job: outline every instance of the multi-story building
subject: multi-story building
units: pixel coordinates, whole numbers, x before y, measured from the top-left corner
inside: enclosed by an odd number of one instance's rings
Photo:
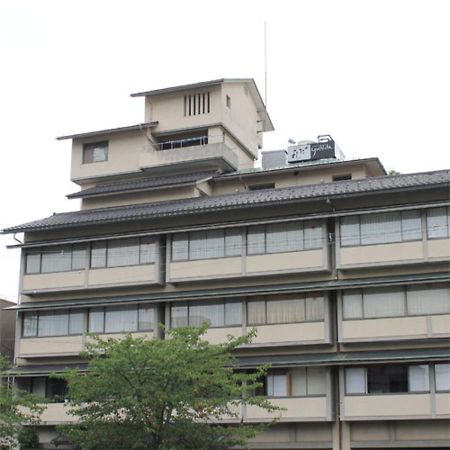
[[[81,210],[53,216],[7,229],[8,233],[24,232],[15,357],[20,370],[19,385],[59,400],[44,412],[40,438],[49,449],[58,442],[53,426],[67,420],[61,400],[65,386],[47,374],[71,366],[84,367],[78,356],[91,332],[114,336],[124,332],[164,339],[159,323],[172,327],[210,321],[207,339],[217,344],[228,334],[239,336],[255,326],[258,337],[239,351],[239,363],[246,371],[268,362],[272,365],[262,392],[283,409],[278,423],[252,441],[253,449],[333,449],[448,448],[450,417],[450,183],[450,170],[388,176],[378,158],[343,160],[334,142],[325,136],[316,143],[305,142],[282,151],[263,153],[263,167],[254,167],[264,132],[274,129],[253,79],[224,79],[134,94],[145,99],[145,122],[134,126],[77,134],[60,138],[72,140],[72,180],[82,188],[67,197],[81,199]],[[252,406],[240,411],[244,422],[270,422],[272,415]]]

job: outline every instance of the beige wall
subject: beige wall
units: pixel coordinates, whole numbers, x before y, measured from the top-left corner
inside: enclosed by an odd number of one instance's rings
[[[431,418],[431,395],[426,393],[422,394],[409,394],[387,395],[366,395],[344,396],[344,416],[346,420],[365,418],[408,418],[419,417],[423,418],[427,417]]]
[[[139,159],[141,152],[145,150],[148,145],[147,140],[141,131],[137,130],[96,137],[80,139],[74,139],[72,147],[71,180],[76,180],[86,178],[118,174],[130,172],[135,172],[139,170]],[[108,161],[82,164],[83,150],[83,143],[99,142],[101,141],[108,141]]]
[[[212,344],[221,344],[227,342],[227,336],[230,335],[234,337],[240,337],[243,333],[242,326],[237,326],[235,327],[213,328],[209,328],[204,336],[204,340],[205,340]]]
[[[19,351],[17,356],[22,357],[35,357],[47,355],[47,356],[54,355],[77,355],[84,350],[85,336],[81,335],[74,336],[43,337],[33,338],[23,338],[19,340]]]
[[[150,264],[146,265],[142,265],[122,267],[91,269],[87,270],[42,274],[29,274],[23,276],[22,289],[22,293],[32,293],[36,291],[69,290],[80,290],[99,287],[112,286],[144,284],[157,284],[161,282],[157,264]]]
[[[167,272],[167,282],[173,282],[196,279],[218,279],[226,277],[237,276],[241,275],[241,257],[231,257],[229,258],[221,258],[204,260],[190,261],[170,262]]]
[[[437,258],[435,259],[446,258],[446,259],[450,258],[450,239],[432,239],[427,241],[428,245],[428,256],[430,259]]]
[[[283,409],[282,411],[269,412],[256,406],[247,406],[246,409],[245,419],[247,422],[268,421],[278,417],[281,422],[286,421],[324,421],[329,420],[327,408],[327,397],[323,397],[284,398],[278,398],[268,399],[272,404]]]
[[[321,342],[325,342],[326,337],[325,326],[326,326],[325,322],[307,322],[303,323],[281,324],[259,326],[255,327],[257,331],[257,335],[253,340],[252,344],[285,343],[294,342],[298,344],[302,343]]]

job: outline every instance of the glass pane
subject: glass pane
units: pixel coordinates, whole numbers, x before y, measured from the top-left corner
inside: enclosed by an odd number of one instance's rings
[[[101,268],[106,266],[106,244],[105,240],[100,242],[93,242],[91,245],[91,267],[94,268]]]
[[[408,392],[408,375],[407,366],[370,366],[366,368],[367,372],[368,386],[368,393],[374,394],[381,393],[391,393]]]
[[[323,244],[322,243],[322,227],[320,221],[304,221],[304,250],[311,249],[317,249],[322,248]]]
[[[175,304],[171,306],[171,327],[174,328],[186,326],[188,326],[188,309],[186,304]]]
[[[47,273],[67,271],[71,271],[71,250],[69,245],[64,247],[56,248],[44,248],[42,252],[41,271],[43,273]]]
[[[421,216],[420,211],[405,211],[401,213],[402,221],[402,241],[417,240],[422,240],[422,235]]]
[[[90,333],[103,333],[104,331],[104,309],[102,308],[92,308],[89,312],[89,326],[88,328]]]
[[[224,230],[208,230],[207,233],[207,249],[206,253],[208,258],[220,258],[225,256],[225,245]]]
[[[306,370],[306,368],[296,368],[291,370],[291,386],[292,396],[306,396],[307,394]]]
[[[38,336],[60,336],[68,334],[68,312],[48,312],[46,311],[39,314],[38,331]]]
[[[155,262],[155,253],[156,245],[154,237],[148,236],[149,237],[144,237],[140,239],[140,257],[139,264],[151,264]]]
[[[247,320],[249,325],[266,324],[265,299],[258,299],[256,300],[252,300],[248,301],[247,306],[247,316],[248,314]]]
[[[277,223],[273,224],[268,224],[266,227],[266,252],[269,253],[286,252],[288,248],[288,239],[286,225],[285,223]]]
[[[23,318],[23,333],[22,333],[24,337],[28,337],[37,336],[37,323],[38,325],[37,313],[33,312],[25,312]]]
[[[436,391],[450,391],[450,364],[448,363],[446,364],[435,364],[435,371]]]
[[[225,256],[240,256],[242,253],[242,229],[237,228],[235,229],[227,229],[225,232]]]
[[[341,246],[356,246],[360,245],[360,233],[359,216],[349,216],[347,217],[342,217],[340,220],[340,232]]]
[[[207,303],[193,302],[189,305],[189,326],[201,326],[206,320],[210,327],[218,327],[224,325],[224,303],[211,302]]]
[[[264,225],[259,225],[257,226],[253,226],[248,228],[247,239],[247,253],[250,255],[257,254],[261,254],[265,253],[265,229]]]
[[[396,212],[386,213],[364,215],[360,217],[361,229],[361,242],[363,245],[367,245],[384,243],[401,242],[401,226],[400,213]]]
[[[344,319],[355,319],[363,317],[362,296],[362,291],[345,291],[343,294],[343,315]]]
[[[347,394],[362,394],[366,393],[365,382],[365,368],[345,368],[345,390]]]
[[[84,331],[84,312],[81,310],[71,310],[69,316],[69,334],[82,334]]]
[[[242,300],[227,300],[225,303],[225,326],[242,325]]]
[[[429,365],[414,365],[408,367],[409,383],[409,392],[422,392],[429,391]]]
[[[444,238],[448,236],[448,229],[447,208],[432,208],[427,210],[427,224],[428,238]]]
[[[267,377],[267,395],[273,397],[287,397],[287,378],[286,374],[269,374]]]
[[[267,300],[267,324],[282,323],[303,322],[305,319],[305,301],[303,298],[282,296],[273,299]]]
[[[33,273],[39,273],[40,271],[40,265],[41,257],[40,253],[27,253],[26,260],[26,273],[32,274]]]
[[[405,295],[403,288],[399,288],[389,287],[391,288],[379,289],[366,289],[363,294],[364,312],[364,317],[367,318],[392,317],[399,317],[405,315]]]
[[[448,285],[440,285],[432,284],[430,285],[425,285],[414,287],[409,287],[407,291],[407,296],[408,314],[415,315],[441,314],[450,312],[450,294]]]
[[[152,330],[154,326],[154,309],[152,306],[142,305],[139,308],[138,325],[138,329],[141,331],[145,331]]]
[[[303,222],[292,222],[287,224],[286,223],[287,233],[287,251],[299,251],[304,249],[304,239]]]
[[[108,267],[130,266],[139,264],[139,238],[128,238],[126,239],[114,240],[108,241],[107,264]]]
[[[307,367],[307,377],[308,395],[326,395],[327,391],[327,386],[326,369],[322,367]]]
[[[75,244],[72,248],[72,269],[75,270],[81,270],[85,269],[86,263],[86,255],[87,253],[86,248],[86,244]]]
[[[188,254],[188,233],[181,233],[173,235],[172,240],[172,260],[174,261],[187,260],[189,255]]]
[[[37,396],[44,397],[46,396],[46,378],[44,377],[32,377],[31,380],[31,393]]]
[[[324,298],[320,295],[314,296],[314,294],[308,294],[306,298],[306,320],[311,321],[319,321],[324,320]]]
[[[193,260],[206,259],[208,258],[207,245],[207,231],[197,231],[189,233],[189,259]]]
[[[137,318],[137,307],[111,307],[105,308],[105,333],[124,332],[128,332],[137,331],[138,327]]]

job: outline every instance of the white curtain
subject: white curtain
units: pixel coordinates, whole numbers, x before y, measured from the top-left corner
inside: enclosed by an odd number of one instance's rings
[[[420,211],[412,210],[414,211],[406,211],[402,212],[401,216],[402,232],[402,241],[418,240],[422,240],[422,235],[421,216]]]
[[[126,238],[128,239],[112,240],[108,242],[107,263],[108,267],[130,266],[139,264],[139,238]]]
[[[102,308],[91,308],[89,312],[89,321],[88,328],[89,332],[94,333],[103,333],[104,331],[104,309]]]
[[[225,232],[225,256],[240,256],[242,253],[242,230],[238,228],[234,228],[232,229],[227,229]]]
[[[305,321],[305,300],[296,296],[281,296],[267,300],[267,324],[282,323],[301,322]]]
[[[224,325],[224,302],[216,303],[218,302],[202,303],[192,302],[189,306],[189,326],[200,326],[204,321],[208,322],[210,327],[218,327]]]
[[[321,296],[314,296],[310,293],[306,298],[306,320],[311,321],[319,321],[324,320],[324,298]]]
[[[360,219],[361,225],[361,244],[365,245],[385,243],[400,242],[401,240],[401,218],[399,212],[389,212],[391,213],[386,213],[362,215]]]
[[[395,288],[391,287],[384,289],[368,289],[364,290],[364,295],[363,299],[364,303],[364,317],[367,318],[394,317],[405,316],[405,294],[402,288]]]
[[[124,332],[128,332],[137,331],[138,320],[137,313],[137,307],[110,307],[105,309],[105,333]]]
[[[366,393],[365,368],[345,368],[345,392],[348,394],[362,394]]]
[[[442,208],[432,208],[427,210],[427,229],[429,238],[444,238],[448,237],[449,233],[448,214],[448,209],[444,207]]]
[[[50,248],[50,247],[42,249],[41,272],[43,273],[47,273],[67,271],[71,271],[71,251],[70,246],[65,246],[58,248]]]
[[[442,314],[450,312],[450,294],[448,285],[440,285],[433,284],[407,288],[407,298],[408,314],[415,315]]]
[[[46,311],[39,314],[38,331],[38,336],[60,336],[68,334],[68,314],[65,312],[50,312]]]
[[[242,300],[226,300],[225,303],[225,326],[242,325]]]
[[[247,320],[250,325],[265,324],[266,320],[265,299],[261,298],[254,298],[256,299],[249,300],[247,304],[247,316],[248,314]]]
[[[184,326],[188,326],[188,309],[186,304],[173,304],[171,307],[171,324],[172,328],[182,327]]]
[[[172,261],[189,260],[189,248],[188,233],[180,233],[172,235]]]
[[[429,391],[429,365],[413,365],[408,367],[409,388],[409,392],[424,392]]]
[[[140,307],[139,305],[138,316],[138,329],[141,331],[148,331],[153,329],[154,325],[154,309],[152,306],[142,305]]]
[[[364,317],[363,316],[362,293],[359,289],[354,291],[344,291],[343,296],[343,315],[344,319],[356,319]]]
[[[360,233],[359,216],[348,216],[340,218],[340,232],[341,246],[356,246],[360,245]]]
[[[264,225],[259,225],[257,226],[252,226],[248,228],[247,239],[247,253],[250,255],[257,254],[261,254],[265,253],[265,229]]]
[[[85,331],[84,328],[84,312],[81,310],[72,310],[69,314],[69,334],[81,334]]]
[[[147,236],[140,239],[140,255],[139,264],[151,264],[155,262],[155,249],[156,245],[155,242],[155,238],[151,236]]]
[[[435,364],[435,371],[436,391],[450,391],[450,366],[449,362],[444,364]]]

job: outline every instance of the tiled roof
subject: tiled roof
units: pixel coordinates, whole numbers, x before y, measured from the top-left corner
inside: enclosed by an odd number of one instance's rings
[[[145,178],[122,181],[119,181],[106,183],[74,193],[68,195],[67,198],[79,198],[133,191],[148,190],[163,187],[168,187],[189,184],[195,184],[197,181],[212,177],[217,173],[216,171],[202,172],[176,175],[172,176]]]
[[[372,177],[359,180],[352,180],[256,191],[207,197],[201,197],[145,204],[87,210],[55,214],[47,218],[4,229],[4,233],[55,229],[71,227],[149,219],[164,217],[172,217],[209,212],[283,204],[329,197],[349,197],[369,193],[379,193],[395,190],[400,191],[434,187],[450,187],[450,170],[379,177]]]

